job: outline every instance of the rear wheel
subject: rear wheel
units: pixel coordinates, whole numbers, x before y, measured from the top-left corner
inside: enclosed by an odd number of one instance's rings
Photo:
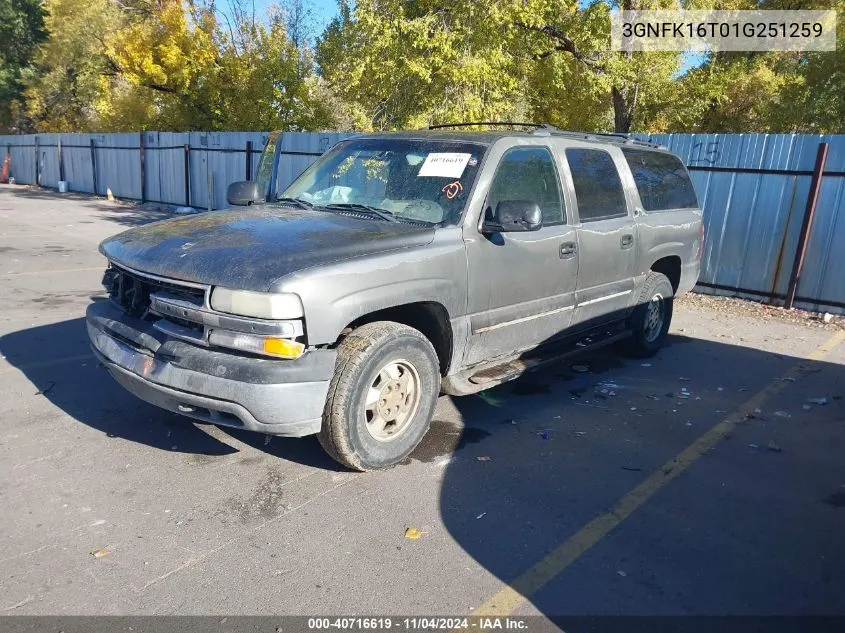
[[[628,348],[633,355],[639,357],[650,357],[657,353],[664,343],[670,326],[673,310],[673,302],[674,290],[668,278],[663,274],[652,271],[647,274],[641,293],[639,301],[631,317],[631,322],[632,337],[629,342]]]
[[[440,387],[439,363],[433,346],[425,336],[413,328],[393,322],[374,322],[354,330],[338,345],[338,359],[325,406],[319,441],[328,454],[342,464],[356,470],[365,471],[389,467],[404,459],[416,446],[428,430]]]

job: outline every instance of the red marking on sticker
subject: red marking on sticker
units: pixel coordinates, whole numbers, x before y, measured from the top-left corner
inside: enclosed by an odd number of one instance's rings
[[[441,190],[446,196],[450,200],[455,198],[463,189],[462,185],[460,181],[455,181],[443,187]]]

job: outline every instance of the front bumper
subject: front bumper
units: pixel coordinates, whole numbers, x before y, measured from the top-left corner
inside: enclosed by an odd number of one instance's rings
[[[334,368],[336,353],[332,350],[312,350],[297,360],[262,359],[202,347],[171,338],[155,329],[148,322],[130,317],[109,301],[103,300],[89,305],[86,315],[88,334],[97,357],[121,385],[139,398],[167,410],[210,423],[246,429],[268,434],[299,437],[320,431],[323,409]]]

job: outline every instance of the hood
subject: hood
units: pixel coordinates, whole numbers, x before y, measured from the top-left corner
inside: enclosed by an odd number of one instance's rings
[[[434,238],[434,228],[375,219],[363,219],[326,212],[263,206],[203,213],[161,221],[128,230],[102,242],[99,251],[114,262],[136,270],[169,278],[246,290],[265,291],[279,278],[300,270],[355,257],[427,244]]]

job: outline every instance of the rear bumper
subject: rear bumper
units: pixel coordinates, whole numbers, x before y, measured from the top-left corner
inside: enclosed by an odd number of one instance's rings
[[[676,295],[680,295],[690,291],[693,289],[697,282],[700,274],[700,261],[697,259],[682,265],[681,270],[680,282],[677,290]]]
[[[170,338],[155,329],[147,322],[129,317],[108,301],[99,301],[89,306],[86,315],[88,334],[97,357],[122,386],[139,398],[167,410],[210,423],[241,428],[268,434],[299,437],[319,432],[321,425],[322,413],[335,363],[335,352],[331,350],[311,350],[298,360],[275,360],[255,358],[197,346]]]

